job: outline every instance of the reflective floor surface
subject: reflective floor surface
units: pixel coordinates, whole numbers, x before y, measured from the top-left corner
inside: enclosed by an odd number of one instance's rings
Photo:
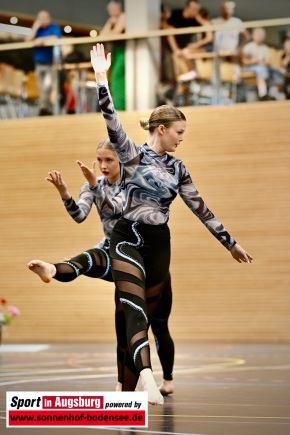
[[[115,344],[90,344],[14,345],[0,345],[0,435],[24,435],[84,435],[93,431],[98,434],[115,435],[167,434],[186,435],[290,435],[290,345],[269,345],[253,344],[247,345],[176,343],[176,350],[174,372],[175,393],[165,397],[165,405],[156,407],[149,405],[148,428],[139,429],[95,428],[6,428],[6,391],[74,391],[78,392],[95,391],[114,391],[116,383]],[[159,384],[163,378],[156,350],[152,348],[152,360],[155,378]]]

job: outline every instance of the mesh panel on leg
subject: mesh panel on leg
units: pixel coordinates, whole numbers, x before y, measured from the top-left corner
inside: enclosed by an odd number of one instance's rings
[[[75,279],[81,274],[82,266],[80,263],[75,262],[71,261],[66,261],[68,262],[64,262],[55,264],[56,269],[56,273],[53,279],[63,282],[69,282]]]
[[[82,274],[94,278],[100,278],[105,275],[108,270],[110,266],[109,258],[104,251],[97,248],[95,248],[84,252],[78,256],[72,257],[69,261],[65,261],[61,263],[55,264],[57,272],[54,278],[59,281],[66,282],[72,281]]]
[[[137,385],[139,377],[139,373],[135,365],[132,357],[130,353],[130,352],[127,351],[125,357],[124,376],[122,388],[123,391],[135,391],[135,389]]]
[[[128,342],[131,340],[132,336],[139,332],[141,330],[147,329],[147,325],[148,321],[146,305],[145,301],[140,297],[136,295],[137,291],[134,287],[134,292],[130,293],[126,291],[120,290],[118,292],[120,298],[120,302],[122,303],[124,311],[126,321],[127,341]],[[127,284],[129,283],[122,281],[116,282],[118,290],[120,285],[120,289],[128,289]],[[143,288],[139,288],[140,292]]]
[[[129,348],[131,353],[133,357],[133,360],[139,372],[145,368],[151,368],[150,355],[150,350],[148,338],[147,329],[142,331],[141,331],[133,336],[130,341]]]
[[[138,268],[129,263],[116,260],[113,260],[112,271],[120,300],[123,305],[126,322],[128,349],[139,372],[146,367],[151,367],[147,332],[148,324],[144,284],[143,275]],[[146,349],[141,353],[143,347]]]
[[[164,286],[164,282],[161,282],[161,283],[146,289],[146,297],[147,309],[148,315],[152,315],[154,312],[156,308],[162,292],[162,290]]]
[[[109,272],[110,266],[110,259],[107,253],[104,251],[100,249],[96,248],[85,251],[85,254],[90,257],[91,261],[90,265],[84,273],[86,276],[94,278],[101,278],[105,276]]]
[[[132,263],[127,263],[127,262],[114,259],[113,262],[113,267],[114,271],[121,271],[125,273],[131,274],[142,280],[144,279],[144,275],[142,271],[137,267],[131,264]]]
[[[150,352],[150,348],[148,344],[147,346],[142,348],[140,352],[140,355],[142,362],[144,368],[153,368],[151,367]]]

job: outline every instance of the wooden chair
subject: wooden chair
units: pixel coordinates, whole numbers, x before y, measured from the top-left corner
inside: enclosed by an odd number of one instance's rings
[[[17,69],[10,65],[2,63],[0,66],[0,86],[1,106],[1,117],[4,118],[10,117],[12,118],[23,117],[23,109],[22,104],[23,92],[25,80],[25,75],[24,71]]]
[[[36,102],[39,100],[40,96],[40,92],[35,72],[31,71],[26,74],[25,89],[25,97],[26,101],[29,101]]]
[[[225,92],[227,88],[229,92],[227,96],[221,96],[221,100],[225,102],[229,102],[236,103],[237,101],[238,83],[239,81],[240,67],[238,63],[234,61],[235,62],[221,60],[219,64],[219,79],[221,86],[225,86]]]
[[[40,92],[35,72],[30,70],[25,76],[23,95],[23,109],[24,115],[29,116],[36,116],[38,113],[38,104],[40,96]]]
[[[200,80],[204,81],[209,82],[212,80],[213,72],[213,62],[211,58],[197,58],[195,61],[196,68],[197,74],[197,79]]]
[[[270,47],[270,65],[272,68],[281,69],[281,62],[283,51],[283,50],[274,47]]]
[[[185,104],[183,105],[209,104],[211,96],[207,95],[203,99],[201,92],[205,86],[209,86],[212,78],[212,71],[213,65],[212,60],[215,53],[199,52],[189,54],[186,58],[173,56],[173,62],[176,81],[176,87],[174,100],[179,105],[181,105],[178,100],[180,96]],[[186,82],[179,81],[179,76],[193,69],[194,68],[197,74],[193,79]]]
[[[226,102],[236,102],[237,98],[237,84],[238,80],[236,58],[234,62],[223,61],[224,59],[229,57],[229,53],[217,54],[214,52],[196,52],[191,54],[187,57],[190,61],[194,61],[197,75],[192,81],[193,82],[187,84],[193,104],[223,104]],[[229,86],[229,91],[223,86],[224,85]],[[180,73],[180,68],[177,72]]]

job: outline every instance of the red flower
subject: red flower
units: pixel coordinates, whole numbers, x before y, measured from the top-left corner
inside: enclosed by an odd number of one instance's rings
[[[1,304],[5,305],[7,302],[7,300],[5,298],[1,298]]]

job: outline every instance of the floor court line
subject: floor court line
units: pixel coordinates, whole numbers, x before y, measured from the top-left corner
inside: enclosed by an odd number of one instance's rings
[[[290,398],[289,391],[290,345],[234,345],[230,348],[220,345],[187,343],[177,346],[174,373],[175,394],[165,397],[164,407],[148,407],[148,428],[96,427],[75,428],[73,434],[82,435],[86,433],[84,429],[97,430],[99,434],[111,433],[113,435],[268,435],[290,435]],[[96,345],[68,345],[51,345],[51,352],[27,354],[1,354],[0,368],[13,368],[13,372],[8,372],[1,377],[0,390],[0,434],[9,435],[10,431],[6,430],[5,403],[6,391],[19,390],[43,391],[53,387],[60,391],[87,391],[95,390],[104,391],[113,390],[116,379],[115,354],[107,351],[111,345],[104,346],[104,353],[98,352],[99,361],[96,362],[94,349]],[[153,356],[154,372],[158,385],[162,377],[158,357]],[[41,430],[42,435],[60,435],[60,429]],[[31,429],[21,429],[22,435],[31,435]],[[82,364],[82,367],[70,366],[67,361],[73,364]],[[63,428],[65,434],[70,434],[72,430]],[[19,373],[19,378],[12,378],[13,373]],[[273,382],[278,379],[279,384]],[[28,363],[26,367],[22,365]]]

